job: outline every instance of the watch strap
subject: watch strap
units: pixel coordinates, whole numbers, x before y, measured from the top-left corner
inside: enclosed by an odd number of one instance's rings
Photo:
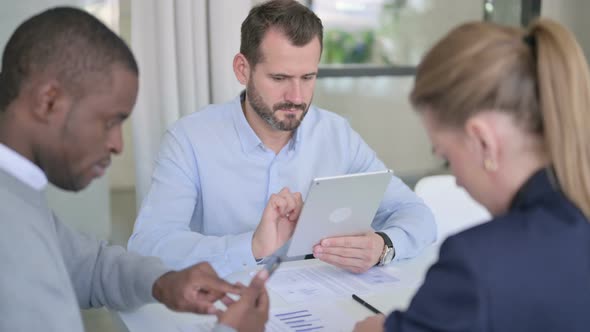
[[[393,244],[391,240],[387,234],[383,232],[375,232],[375,233],[383,238],[384,242],[385,245],[390,248],[393,248]]]
[[[375,232],[375,233],[383,238],[384,242],[384,244],[382,252],[376,264],[376,266],[381,266],[387,263],[392,260],[389,260],[385,263],[385,258],[388,253],[388,252],[393,251],[393,256],[395,256],[395,250],[393,246],[393,244],[391,240],[387,234],[383,232]],[[393,259],[393,257],[390,258]]]

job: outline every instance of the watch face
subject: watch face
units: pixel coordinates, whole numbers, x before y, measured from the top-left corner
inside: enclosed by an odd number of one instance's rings
[[[386,253],[383,260],[385,264],[386,263],[389,263],[393,258],[394,254],[394,250],[391,248],[389,248]]]

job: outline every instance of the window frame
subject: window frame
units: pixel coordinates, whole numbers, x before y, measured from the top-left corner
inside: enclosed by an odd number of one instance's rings
[[[416,66],[388,66],[360,64],[338,64],[336,65],[320,65],[318,69],[318,79],[327,78],[339,78],[346,77],[353,78],[357,77],[400,76],[414,76],[416,72]],[[526,26],[534,19],[540,15],[541,9],[541,0],[520,0],[521,4],[521,25]],[[490,21],[492,17],[491,13],[485,10],[485,6],[488,2],[493,4],[494,0],[482,0],[483,21]],[[310,8],[313,4],[313,0],[306,0],[301,2]]]

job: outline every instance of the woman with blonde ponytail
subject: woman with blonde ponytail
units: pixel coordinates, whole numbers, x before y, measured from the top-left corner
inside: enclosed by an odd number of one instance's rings
[[[590,82],[587,62],[573,35],[561,25],[548,19],[538,19],[526,30],[480,22],[464,24],[454,29],[431,49],[419,65],[413,90],[410,98],[428,133],[436,154],[448,161],[457,181],[494,216],[492,220],[449,238],[442,245],[438,262],[430,269],[424,282],[406,312],[395,311],[387,317],[373,316],[357,324],[355,331],[590,331],[590,174]]]

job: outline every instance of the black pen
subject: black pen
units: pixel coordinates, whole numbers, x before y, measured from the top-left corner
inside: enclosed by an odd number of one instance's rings
[[[380,311],[368,303],[356,295],[354,294],[352,294],[352,298],[359,303],[370,310],[371,311],[376,314],[383,314]]]

